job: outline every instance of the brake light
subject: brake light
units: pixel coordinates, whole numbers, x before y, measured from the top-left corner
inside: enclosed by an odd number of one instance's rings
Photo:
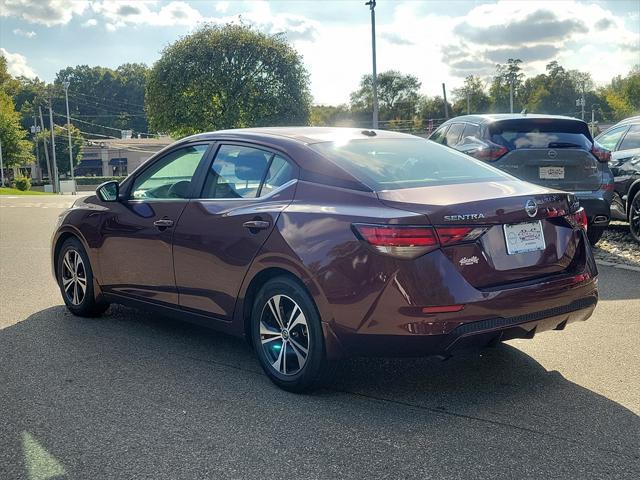
[[[488,161],[495,161],[510,151],[507,147],[488,141],[485,141],[483,146],[481,146],[477,149],[469,153],[474,157],[481,160]]]
[[[601,184],[600,186],[600,190],[607,191],[614,191],[615,189],[615,184],[613,183],[608,183],[606,184]]]
[[[464,226],[446,227],[411,226],[353,224],[354,230],[357,236],[371,245],[382,253],[401,258],[415,258],[443,246],[451,245],[475,240],[485,233],[488,227],[468,227]]]
[[[486,227],[461,227],[457,226],[455,227],[436,227],[436,231],[441,245],[444,246],[459,243],[467,242],[475,240],[488,230]]]
[[[599,162],[606,163],[611,160],[611,151],[610,151],[602,146],[597,142],[594,141],[591,152],[596,158]]]
[[[565,217],[574,228],[582,228],[585,232],[587,231],[588,221],[586,213],[584,208],[580,207],[576,212],[565,216]]]

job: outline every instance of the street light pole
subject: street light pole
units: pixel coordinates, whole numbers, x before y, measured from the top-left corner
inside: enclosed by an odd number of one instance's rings
[[[373,114],[372,123],[374,129],[378,129],[378,108],[377,85],[376,51],[375,19],[375,12],[376,0],[370,0],[364,4],[370,6],[371,18],[372,46],[372,80],[373,102]]]
[[[68,142],[69,156],[70,172],[73,189],[72,194],[75,195],[76,193],[75,178],[74,174],[73,159],[72,145],[71,134],[71,127],[69,111],[68,90],[70,83],[67,79],[62,83],[64,88],[66,105],[67,122]]]
[[[54,183],[54,192],[59,193],[60,189],[57,164],[55,146],[55,138],[54,125],[52,111],[51,98],[49,98],[49,108],[50,130],[51,135],[52,155],[52,160]]]
[[[0,185],[5,188],[4,171],[3,161],[2,150],[2,141],[0,137]]]
[[[510,113],[513,113],[514,109],[513,102],[513,94],[514,82],[513,75],[511,75],[510,80]]]
[[[582,85],[581,105],[581,120],[584,121],[585,113],[585,84],[583,80]]]

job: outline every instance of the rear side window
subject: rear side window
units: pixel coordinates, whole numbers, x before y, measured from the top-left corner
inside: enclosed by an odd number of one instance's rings
[[[473,158],[423,139],[405,138],[401,139],[376,139],[356,140],[346,143],[326,142],[309,145],[314,149],[374,190],[378,191],[439,185],[489,181],[514,180],[511,176],[495,168]]]
[[[465,129],[464,127],[463,139],[469,137],[473,137],[479,139],[480,139],[480,127],[479,125],[471,124],[466,124]]]
[[[461,123],[456,123],[451,125],[446,134],[444,144],[448,146],[453,146],[457,145],[459,139],[464,129],[465,125]]]
[[[640,125],[633,125],[629,130],[623,139],[620,145],[620,150],[636,149],[640,148]]]
[[[605,148],[611,151],[615,151],[615,149],[620,139],[625,132],[628,127],[626,125],[624,126],[615,128],[597,137],[597,142]]]
[[[585,123],[571,120],[557,119],[520,119],[497,122],[490,126],[490,136],[492,142],[506,147],[510,150],[542,148],[577,148],[589,151],[592,147],[591,136]]]

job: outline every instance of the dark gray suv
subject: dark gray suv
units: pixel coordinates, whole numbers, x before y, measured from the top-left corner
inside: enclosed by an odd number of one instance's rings
[[[548,187],[574,193],[587,213],[588,221],[588,238],[594,245],[601,237],[610,220],[610,207],[614,191],[614,179],[608,165],[612,153],[594,141],[585,122],[569,117],[549,115],[519,114],[487,114],[460,116],[447,121],[431,134],[430,139],[487,162],[523,180]]]

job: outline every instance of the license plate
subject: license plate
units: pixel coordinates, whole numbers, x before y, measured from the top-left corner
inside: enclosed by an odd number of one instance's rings
[[[537,221],[520,223],[514,224],[507,224],[503,225],[507,252],[510,255],[528,252],[545,250],[545,243],[541,221]]]
[[[539,179],[565,179],[565,174],[564,167],[546,166],[548,167],[539,167]]]

